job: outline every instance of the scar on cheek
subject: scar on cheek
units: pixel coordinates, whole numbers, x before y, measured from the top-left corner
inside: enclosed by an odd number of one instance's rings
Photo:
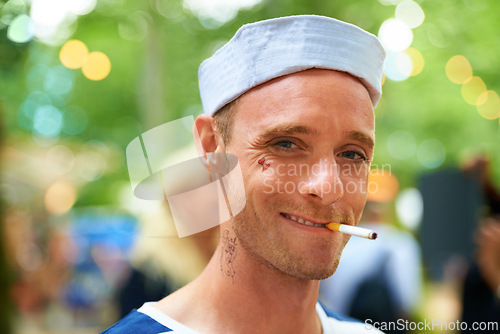
[[[262,170],[264,171],[268,168],[270,167],[270,163],[266,163],[265,160],[265,158],[262,158],[258,160],[258,162],[261,166],[262,164]]]

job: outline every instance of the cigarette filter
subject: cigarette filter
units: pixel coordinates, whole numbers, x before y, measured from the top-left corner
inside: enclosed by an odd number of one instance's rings
[[[327,228],[333,231],[336,231],[351,235],[365,238],[373,240],[377,238],[377,233],[372,230],[360,227],[343,224],[332,222],[332,223],[325,224]]]

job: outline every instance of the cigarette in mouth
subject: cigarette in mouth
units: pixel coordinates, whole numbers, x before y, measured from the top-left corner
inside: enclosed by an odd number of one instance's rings
[[[331,223],[325,224],[327,228],[333,231],[337,231],[343,233],[351,235],[365,238],[373,240],[377,238],[377,233],[372,230],[360,227],[343,224],[333,222]]]

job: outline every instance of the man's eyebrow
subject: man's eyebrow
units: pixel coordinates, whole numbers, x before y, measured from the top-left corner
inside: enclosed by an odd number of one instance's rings
[[[279,135],[289,135],[298,134],[315,135],[319,132],[315,129],[310,127],[299,125],[278,125],[260,134],[261,139],[269,139]],[[371,149],[374,147],[374,141],[372,137],[362,132],[356,130],[352,130],[347,132],[346,137],[353,140],[360,142],[366,145]]]
[[[315,135],[319,132],[317,130],[306,126],[298,125],[278,125],[260,134],[260,137],[265,139],[275,137],[273,136],[282,135],[304,134],[309,135]]]
[[[347,138],[360,142],[366,145],[371,149],[374,147],[375,143],[374,144],[374,139],[370,136],[362,132],[354,130],[347,132]]]

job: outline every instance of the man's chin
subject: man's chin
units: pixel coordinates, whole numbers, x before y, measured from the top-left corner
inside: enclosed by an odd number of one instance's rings
[[[308,261],[305,263],[302,258],[302,261],[283,263],[280,266],[279,262],[275,268],[276,269],[286,275],[300,280],[322,280],[332,276],[335,272],[338,266],[339,260],[330,261],[328,265],[323,265],[317,264],[313,261]],[[294,265],[301,262],[302,262],[302,265]]]
[[[334,274],[336,270],[337,266],[336,264],[334,268],[327,268],[322,271],[318,270],[313,271],[309,273],[304,273],[301,277],[297,277],[297,278],[305,280],[322,280],[326,279]]]

